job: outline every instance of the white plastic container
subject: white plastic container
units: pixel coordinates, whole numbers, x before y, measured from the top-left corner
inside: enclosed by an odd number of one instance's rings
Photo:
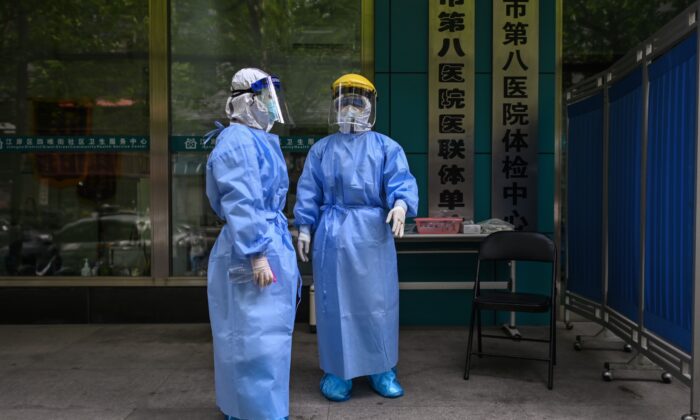
[[[462,232],[465,234],[480,234],[481,232],[481,227],[478,225],[465,223],[464,225],[463,223],[463,228]]]

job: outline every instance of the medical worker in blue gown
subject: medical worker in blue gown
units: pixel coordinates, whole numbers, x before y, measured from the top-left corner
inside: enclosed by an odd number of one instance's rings
[[[226,222],[210,254],[208,278],[208,300],[213,339],[216,394],[217,404],[228,419],[279,419],[289,416],[289,381],[292,335],[300,277],[293,245],[283,210],[289,183],[286,166],[277,135],[268,133],[274,122],[288,123],[279,80],[260,70],[248,68],[238,71],[233,78],[226,110],[231,123],[208,134],[217,141],[207,163],[206,190],[211,207],[218,216]]]
[[[315,288],[318,343],[321,369],[325,372],[320,384],[322,394],[331,401],[344,401],[350,397],[353,377],[368,376],[372,388],[383,397],[393,398],[403,396],[403,390],[396,377],[395,369],[398,359],[398,338],[399,298],[396,251],[393,236],[403,236],[405,217],[415,216],[418,203],[418,193],[415,179],[410,172],[404,152],[400,145],[390,138],[370,130],[375,122],[376,90],[370,80],[355,74],[348,74],[335,81],[332,86],[333,95],[329,124],[339,131],[319,141],[311,148],[297,186],[297,200],[294,211],[296,224],[301,228],[297,248],[301,259],[306,261],[313,233],[313,273]]]

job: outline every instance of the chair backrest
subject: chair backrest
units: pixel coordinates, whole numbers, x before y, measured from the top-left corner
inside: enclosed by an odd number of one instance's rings
[[[492,234],[485,238],[480,247],[478,261],[495,260],[538,261],[555,263],[556,257],[556,248],[552,240],[540,233],[532,232],[506,231],[500,231]]]

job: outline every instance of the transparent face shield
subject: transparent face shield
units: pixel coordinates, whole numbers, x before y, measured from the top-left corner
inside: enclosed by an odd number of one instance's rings
[[[329,114],[329,124],[332,128],[336,128],[345,133],[367,131],[371,129],[375,123],[376,113],[376,94],[368,89],[340,84],[334,91]]]
[[[277,77],[273,76],[269,76],[253,83],[250,89],[235,91],[231,92],[233,96],[244,93],[252,93],[254,98],[268,113],[270,123],[277,122],[288,125],[293,125],[294,123],[289,113],[281,83]]]

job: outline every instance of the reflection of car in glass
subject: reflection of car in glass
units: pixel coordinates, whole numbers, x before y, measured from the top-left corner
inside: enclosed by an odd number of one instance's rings
[[[136,276],[149,274],[150,266],[150,220],[131,213],[118,213],[114,214],[98,214],[69,223],[55,233],[54,238],[62,263],[61,275],[80,275],[86,259],[94,275]]]
[[[10,224],[9,220],[3,217],[0,217],[0,244],[4,245],[5,244],[9,243]]]
[[[51,234],[31,229],[23,230],[18,226],[7,226],[7,238],[2,242],[8,244],[0,248],[0,261],[2,261],[2,270],[6,275],[39,276],[58,274],[61,267],[61,260]]]

